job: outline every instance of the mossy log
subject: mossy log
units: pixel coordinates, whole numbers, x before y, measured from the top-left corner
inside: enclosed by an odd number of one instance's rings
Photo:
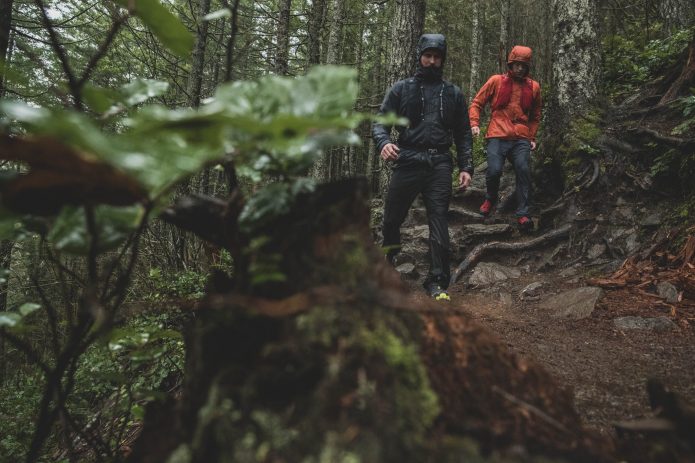
[[[463,461],[480,451],[521,446],[531,452],[578,461],[608,460],[611,446],[583,430],[569,392],[563,389],[538,365],[513,355],[499,341],[458,310],[412,297],[372,241],[368,227],[367,186],[359,180],[323,185],[301,199],[284,215],[255,233],[266,237],[267,248],[255,252],[279,253],[286,280],[261,288],[217,284],[197,307],[192,327],[186,336],[187,356],[184,387],[180,398],[148,408],[142,434],[134,446],[130,462],[356,461],[375,462]],[[251,275],[240,277],[250,283]]]

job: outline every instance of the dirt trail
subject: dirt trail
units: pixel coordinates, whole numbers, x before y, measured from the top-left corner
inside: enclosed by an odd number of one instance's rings
[[[676,314],[664,307],[658,300],[641,297],[622,289],[621,291],[606,290],[589,317],[577,320],[553,317],[541,307],[542,302],[569,289],[588,286],[587,277],[605,275],[620,266],[621,260],[609,250],[598,261],[586,257],[591,245],[585,231],[574,236],[575,247],[580,248],[579,257],[570,254],[567,242],[551,243],[533,251],[487,255],[480,262],[494,262],[519,271],[520,276],[480,287],[468,283],[472,271],[469,269],[457,283],[450,288],[452,309],[463,309],[505,342],[514,353],[533,359],[545,366],[565,386],[573,391],[577,410],[588,426],[606,434],[614,433],[613,422],[651,416],[645,382],[650,378],[656,378],[687,401],[695,405],[695,304]],[[455,195],[450,211],[450,232],[454,251],[453,268],[465,257],[475,244],[493,239],[512,242],[531,238],[519,234],[512,225],[505,231],[501,227],[514,223],[514,217],[500,213],[484,222],[480,216],[476,218],[476,210],[481,197]],[[427,270],[423,264],[427,247],[425,213],[415,205],[403,229],[404,250],[396,264],[407,264],[416,270],[403,276],[419,297],[425,297],[420,284]],[[663,330],[617,329],[613,319],[626,316],[669,318],[673,326]],[[530,299],[521,299],[520,292],[533,281],[542,283],[540,295]],[[487,236],[480,230],[488,226],[490,233]],[[576,246],[577,239],[586,241],[582,246]],[[615,228],[600,233],[612,233]],[[480,237],[471,235],[481,231]],[[592,220],[590,227],[597,227]]]
[[[690,327],[682,327],[666,332],[649,332],[642,330],[621,331],[614,327],[611,319],[615,317],[608,303],[600,303],[590,318],[582,320],[558,320],[550,318],[535,302],[520,301],[517,294],[513,294],[513,303],[509,307],[497,302],[495,297],[458,285],[451,288],[452,306],[462,308],[503,340],[513,352],[536,360],[547,368],[560,382],[574,392],[576,407],[587,425],[604,433],[611,433],[613,422],[647,416],[651,413],[645,387],[648,377],[656,378],[691,402],[695,395],[695,335]],[[523,288],[525,283],[540,281],[556,290],[562,289],[559,282],[546,275],[521,278],[517,288]]]

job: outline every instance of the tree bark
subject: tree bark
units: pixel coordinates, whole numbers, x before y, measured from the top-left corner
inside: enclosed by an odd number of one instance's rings
[[[202,84],[205,61],[205,53],[209,22],[201,19],[210,12],[210,8],[211,0],[199,0],[197,4],[198,8],[196,20],[197,30],[195,44],[192,56],[192,65],[187,86],[189,105],[195,108],[200,105],[202,90]]]
[[[470,65],[469,88],[471,89],[471,93],[476,92],[479,87],[480,66],[482,49],[482,9],[481,0],[472,0],[471,25],[471,34]]]
[[[390,87],[397,81],[414,74],[417,62],[416,49],[419,38],[423,33],[426,8],[426,0],[402,0],[396,2],[393,18],[389,25],[391,33],[386,78],[386,84]],[[379,186],[380,196],[384,198],[390,179],[390,168],[379,158],[381,164]]]
[[[7,60],[10,40],[10,36],[12,21],[12,14],[13,0],[0,0],[0,62],[4,62]],[[0,97],[4,97],[6,92],[5,83],[5,73],[3,69],[2,75],[0,75]]]
[[[553,18],[553,35],[554,43],[552,61],[552,92],[545,110],[545,133],[542,145],[545,151],[553,156],[558,153],[558,149],[563,143],[572,123],[584,114],[590,103],[597,95],[597,81],[600,74],[600,49],[596,45],[598,41],[597,0],[553,0],[551,5]],[[553,190],[560,188],[556,185]]]
[[[238,18],[239,0],[234,0],[233,4],[230,7],[228,0],[222,0],[223,5],[227,8],[231,10],[232,14],[230,24],[231,27],[226,46],[226,53],[225,60],[226,61],[224,82],[228,82],[232,80],[232,76],[234,56],[234,50],[236,39],[238,32]]]
[[[329,33],[328,45],[326,59],[326,64],[339,64],[341,61],[341,42],[343,30],[343,26],[345,21],[345,9],[346,7],[345,0],[333,0],[332,6],[331,23],[331,27]]]
[[[498,51],[499,61],[499,73],[505,73],[507,69],[507,51],[509,48],[509,26],[510,4],[510,0],[500,0],[500,30]]]
[[[288,75],[289,71],[288,65],[289,53],[289,34],[290,16],[292,0],[280,0],[280,5],[277,28],[276,41],[275,73],[279,75]]]
[[[657,2],[659,14],[664,24],[665,29],[668,31],[681,28],[685,28],[692,24],[693,14],[695,11],[692,1],[688,0],[661,0]]]
[[[307,29],[307,38],[308,42],[307,47],[307,63],[309,67],[320,64],[321,56],[321,31],[323,28],[325,20],[326,8],[326,0],[313,0],[309,14]]]

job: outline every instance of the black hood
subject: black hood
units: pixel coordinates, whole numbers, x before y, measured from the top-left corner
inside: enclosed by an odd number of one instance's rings
[[[420,38],[417,45],[417,66],[416,77],[422,78],[426,80],[441,80],[443,73],[443,67],[446,59],[447,47],[445,36],[441,34],[423,34]],[[442,54],[442,67],[438,68],[423,68],[420,63],[420,58],[426,49],[436,49]]]
[[[446,60],[447,46],[445,36],[441,34],[423,34],[420,38],[418,42],[417,49],[417,57],[418,61],[421,56],[425,50],[430,49],[435,49],[439,51],[442,55],[442,64]]]

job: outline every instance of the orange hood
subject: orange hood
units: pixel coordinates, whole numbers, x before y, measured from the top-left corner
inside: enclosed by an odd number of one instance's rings
[[[509,54],[508,59],[508,64],[515,62],[521,62],[530,65],[532,54],[532,49],[528,47],[518,45],[513,47]]]

